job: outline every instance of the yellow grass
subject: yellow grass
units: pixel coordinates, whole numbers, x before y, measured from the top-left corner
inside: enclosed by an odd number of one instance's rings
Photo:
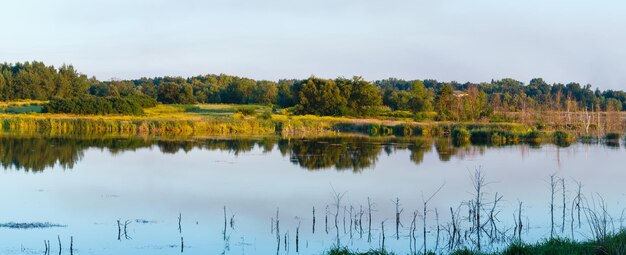
[[[42,105],[48,103],[48,101],[36,100],[16,100],[14,101],[0,101],[0,108],[5,108],[19,106],[29,105],[33,104]]]

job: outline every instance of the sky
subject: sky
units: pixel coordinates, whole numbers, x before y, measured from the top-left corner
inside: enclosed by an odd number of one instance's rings
[[[72,64],[81,72],[102,80],[163,76],[189,76],[211,73],[223,73],[259,79],[306,78],[312,75],[325,78],[361,76],[369,81],[393,77],[408,79],[436,79],[441,81],[480,82],[504,78],[513,78],[527,83],[532,78],[541,77],[548,82],[591,84],[602,89],[626,89],[626,1],[610,0],[374,0],[145,0],[21,0],[0,2],[0,14],[3,24],[0,34],[0,62],[42,61],[50,65]]]

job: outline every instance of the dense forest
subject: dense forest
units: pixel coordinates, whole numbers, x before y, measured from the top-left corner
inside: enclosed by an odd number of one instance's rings
[[[494,112],[563,111],[626,111],[626,91],[592,89],[592,85],[575,83],[561,84],[550,84],[539,78],[533,79],[527,84],[509,78],[480,83],[441,82],[434,80],[404,80],[392,78],[371,82],[358,77],[329,79],[310,77],[306,79],[289,79],[274,81],[258,80],[222,74],[218,75],[209,74],[186,78],[178,77],[163,77],[122,80],[100,81],[80,73],[70,65],[64,65],[58,68],[39,62],[25,62],[12,64],[0,64],[0,100],[8,101],[22,99],[50,100],[58,105],[66,103],[81,104],[85,101],[96,101],[107,109],[117,104],[135,113],[136,104],[151,106],[151,102],[145,102],[148,97],[164,104],[221,103],[238,104],[260,104],[289,109],[294,114],[369,116],[384,114],[407,114],[428,118],[428,113],[437,113],[431,117],[440,120],[475,120],[489,116]],[[124,113],[113,109],[102,113]],[[135,104],[134,99],[143,101]],[[93,98],[107,98],[104,101]],[[80,100],[75,98],[90,98]]]

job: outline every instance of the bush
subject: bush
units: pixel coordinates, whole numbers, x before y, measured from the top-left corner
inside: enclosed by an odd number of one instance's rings
[[[104,115],[108,114],[143,115],[143,109],[142,105],[152,105],[146,98],[132,97],[109,97],[105,98],[92,96],[85,96],[85,97],[65,99],[53,99],[43,107],[42,112],[49,113],[59,113],[82,114]]]
[[[467,129],[463,128],[454,128],[451,133],[451,136],[454,142],[457,143],[465,143],[469,141],[471,136],[469,131]]]
[[[541,132],[540,132],[537,130],[533,130],[525,134],[525,139],[528,141],[537,141],[541,139]]]
[[[573,139],[571,136],[571,135],[564,131],[559,130],[554,132],[553,136],[556,144],[560,146],[568,146],[571,142]]]
[[[605,138],[608,140],[616,140],[620,139],[621,135],[618,133],[609,133],[605,135]]]
[[[131,95],[123,98],[138,104],[140,107],[145,108],[149,108],[154,107],[159,103],[154,98],[144,95]]]
[[[256,111],[256,108],[246,107],[241,107],[236,110],[236,113],[239,113],[245,116],[247,116],[254,115]]]
[[[266,120],[268,120],[272,119],[272,116],[271,112],[267,111],[265,112],[261,115],[258,118]]]
[[[193,112],[195,113],[202,112],[202,110],[199,106],[195,105],[187,105],[185,106],[184,107],[184,112]]]
[[[477,143],[488,143],[492,142],[492,137],[494,133],[490,130],[482,129],[476,129],[471,131],[471,136],[470,138],[472,142]]]

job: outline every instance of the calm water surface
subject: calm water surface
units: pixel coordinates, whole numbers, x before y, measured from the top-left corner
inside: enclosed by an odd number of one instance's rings
[[[503,196],[496,209],[499,229],[505,236],[512,236],[514,225],[513,217],[522,201],[523,241],[535,241],[550,236],[550,175],[565,179],[566,220],[563,230],[562,207],[563,193],[560,181],[555,197],[555,235],[583,239],[591,236],[583,213],[581,227],[571,228],[571,209],[578,182],[582,182],[582,193],[589,199],[603,197],[618,226],[620,214],[626,206],[625,171],[625,150],[623,144],[577,143],[564,147],[552,145],[454,146],[447,140],[419,140],[351,138],[285,139],[271,137],[226,139],[210,138],[179,141],[139,138],[54,138],[2,135],[0,139],[0,159],[4,170],[0,172],[0,225],[0,254],[44,254],[44,240],[50,240],[51,253],[58,254],[57,238],[61,238],[63,254],[69,254],[71,236],[75,254],[179,254],[183,237],[183,254],[320,254],[337,244],[363,250],[382,246],[382,224],[385,229],[385,247],[402,254],[411,252],[410,230],[414,211],[423,212],[423,201],[443,186],[429,203],[427,218],[427,248],[445,250],[447,234],[444,230],[450,219],[450,208],[458,209],[460,217],[467,217],[467,208],[461,205],[474,197],[471,176],[477,168],[481,168],[488,184],[484,189],[486,202],[492,201],[496,193]],[[8,228],[11,223],[49,223],[63,226],[38,228]],[[422,218],[417,216],[416,247],[423,250]],[[373,204],[371,238],[368,242],[368,197]],[[396,198],[401,212],[397,238],[395,222]],[[278,209],[280,247],[278,247],[275,224]],[[343,196],[336,213],[335,193]],[[466,220],[461,221],[464,232],[472,225]],[[315,230],[313,234],[313,208],[315,208]],[[465,240],[464,245],[474,247],[471,240]],[[437,224],[441,235],[437,243]]]

